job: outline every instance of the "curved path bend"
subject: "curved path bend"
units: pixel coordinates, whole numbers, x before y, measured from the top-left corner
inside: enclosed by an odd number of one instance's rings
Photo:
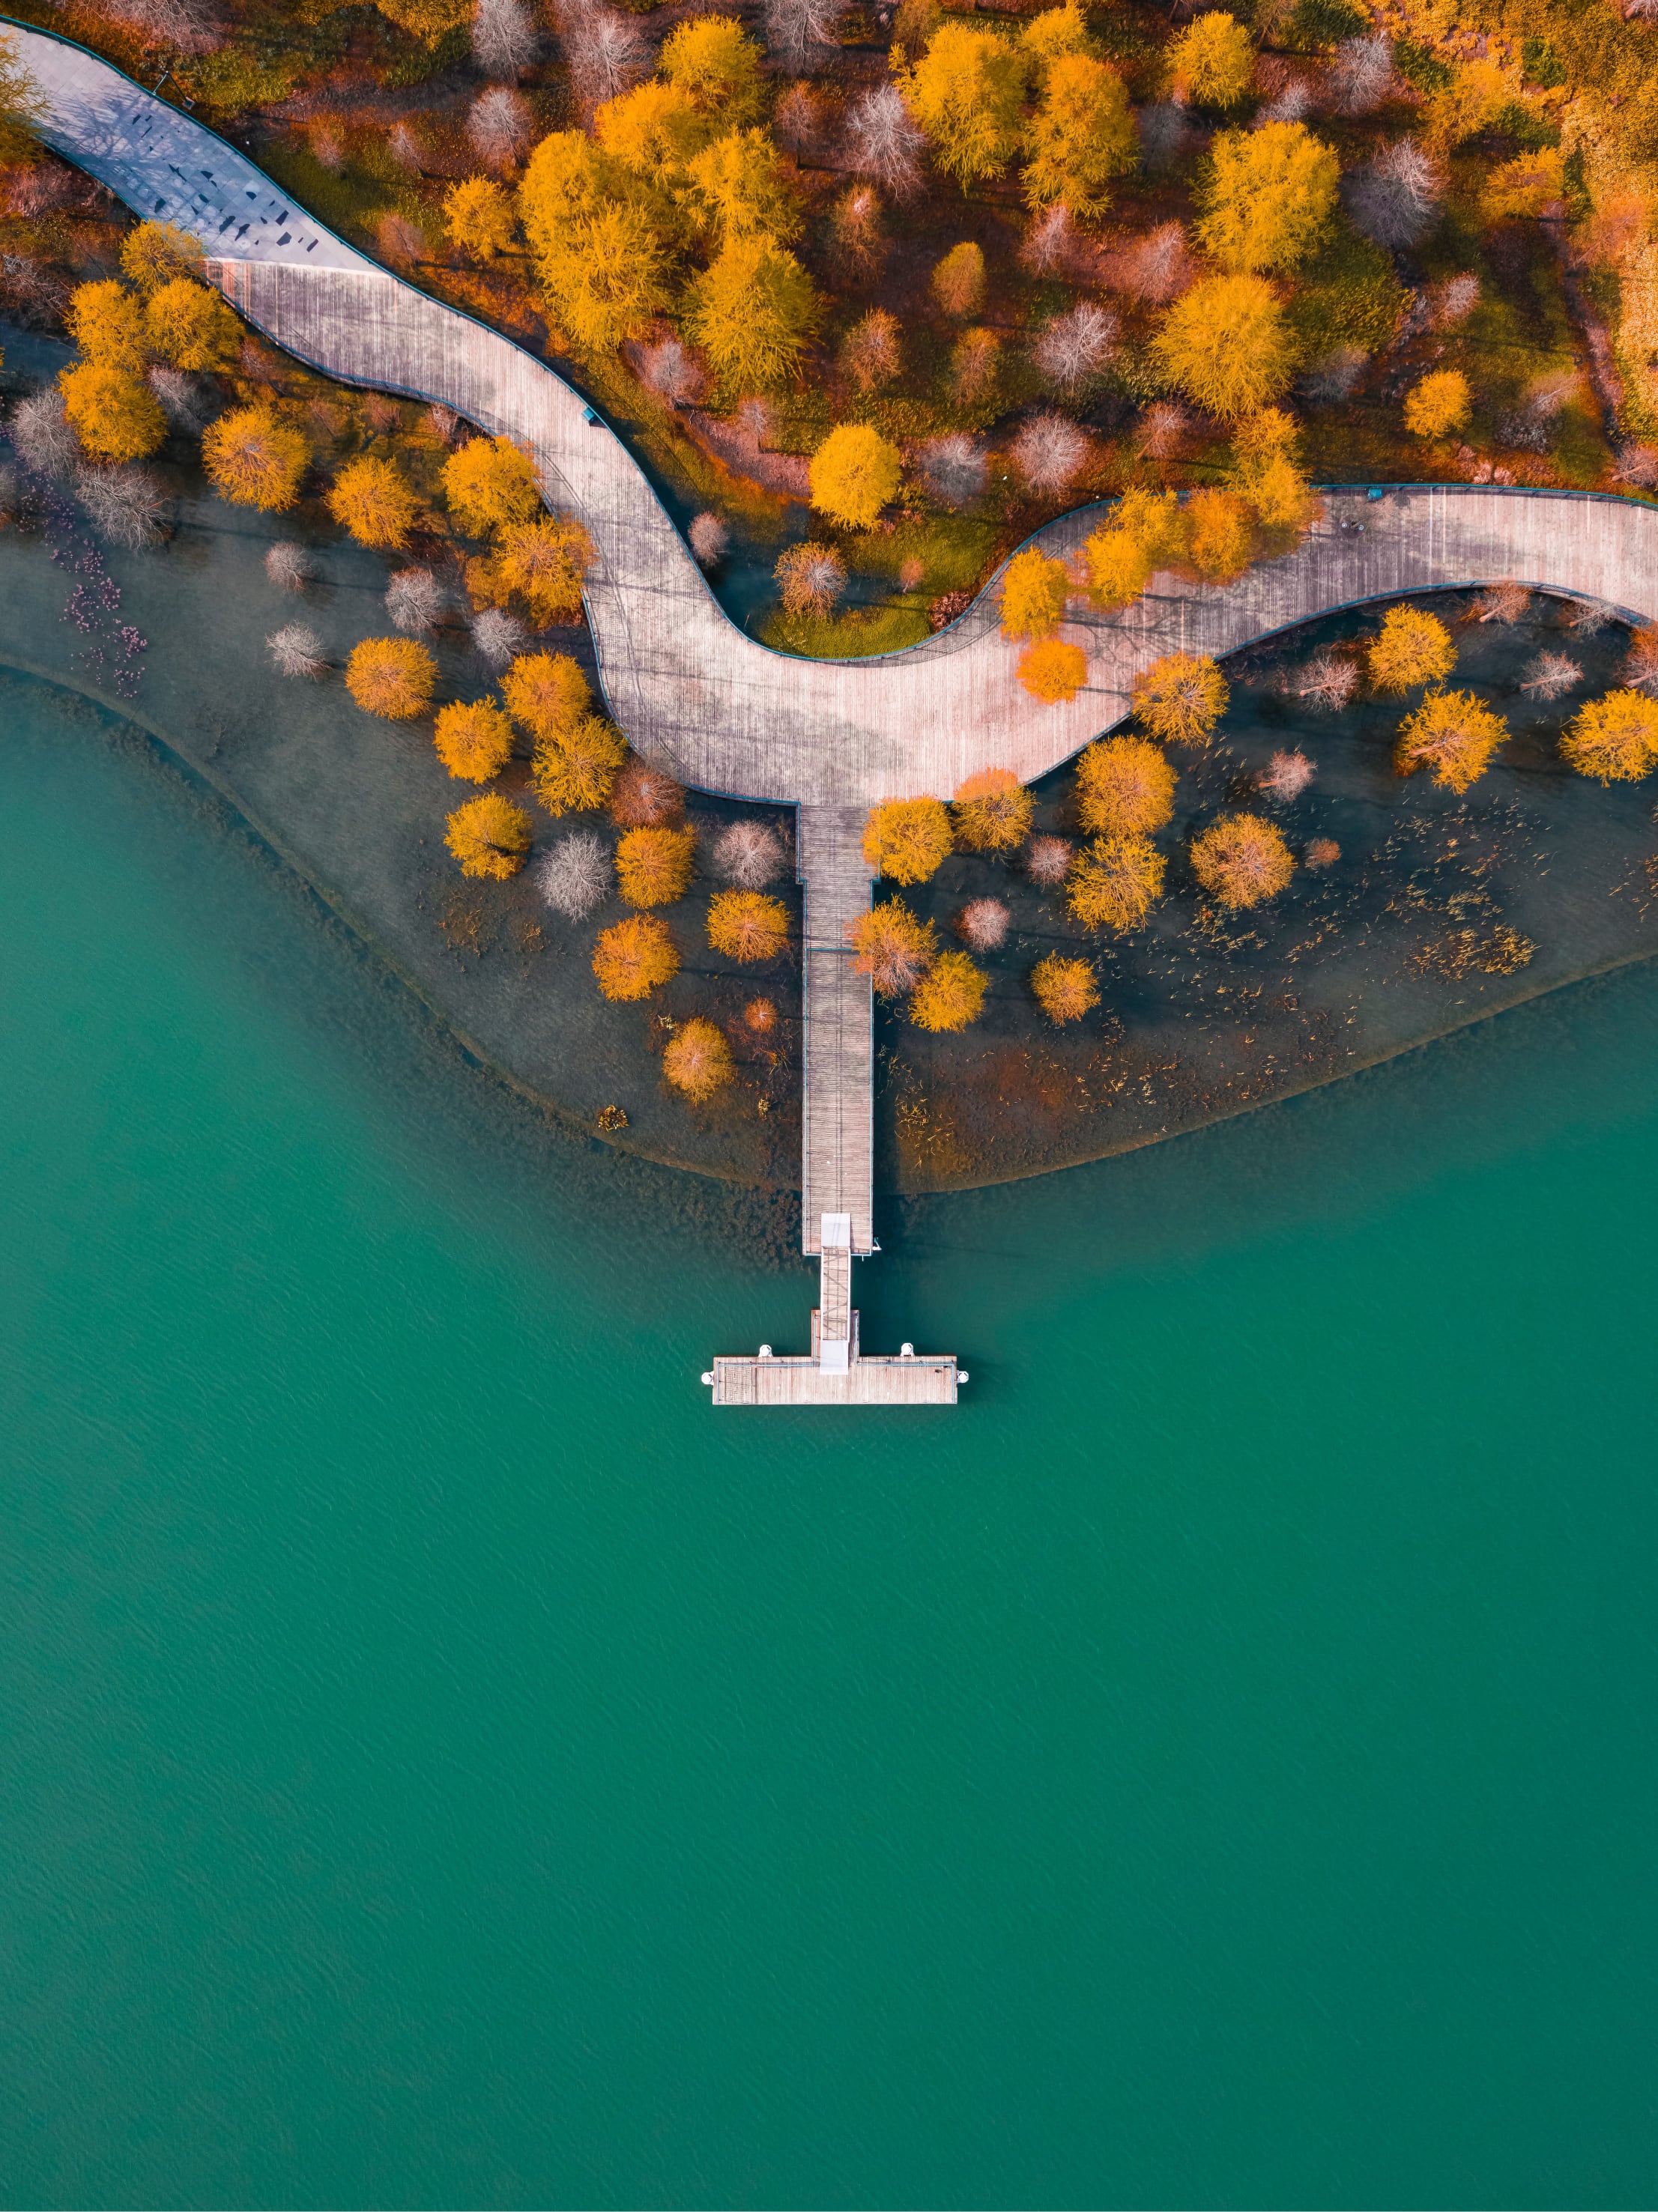
[[[248,320],[285,349],[338,379],[433,402],[533,450],[551,501],[579,514],[598,549],[585,599],[609,710],[636,750],[697,787],[799,808],[801,874],[806,885],[805,1244],[819,1252],[820,1217],[850,1216],[852,1249],[871,1250],[870,994],[848,970],[844,930],[870,897],[857,832],[872,801],[925,793],[948,798],[975,769],[1002,766],[1032,781],[1125,715],[1134,676],[1161,653],[1177,648],[1221,655],[1335,608],[1372,598],[1515,578],[1541,588],[1600,600],[1640,621],[1658,617],[1658,510],[1605,495],[1435,486],[1330,495],[1326,518],[1295,551],[1219,590],[1159,576],[1139,603],[1112,616],[1080,615],[1065,632],[1089,653],[1089,681],[1070,702],[1045,706],[1015,680],[1016,649],[1001,639],[990,589],[944,634],[901,653],[851,663],[793,659],[758,645],[727,617],[631,453],[557,374],[507,338],[393,276],[321,227],[236,149],[82,48],[21,23],[11,31],[45,100],[44,139],[145,217],[168,220],[204,240],[210,275]],[[1093,522],[1080,513],[1050,524],[1036,541],[1054,555],[1073,551]]]

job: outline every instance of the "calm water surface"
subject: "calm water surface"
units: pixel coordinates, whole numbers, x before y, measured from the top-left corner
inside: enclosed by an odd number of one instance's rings
[[[1643,969],[1572,991],[1338,1089],[1113,1164],[909,1211],[859,1285],[869,1337],[959,1347],[974,1378],[956,1416],[715,1418],[695,1380],[712,1351],[800,1338],[812,1279],[770,1273],[681,1210],[698,1186],[532,1140],[277,878],[44,696],[0,735],[3,1629],[0,1632],[0,2192],[10,2205],[1642,2205],[1658,2190],[1650,2036],[1657,1970],[1653,1350],[1658,1240],[1658,978]]]

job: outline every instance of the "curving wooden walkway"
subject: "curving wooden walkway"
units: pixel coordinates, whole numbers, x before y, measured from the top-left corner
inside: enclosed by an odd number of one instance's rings
[[[850,1215],[854,1252],[871,1250],[869,990],[849,973],[844,931],[870,896],[854,835],[857,818],[874,800],[926,793],[948,798],[977,769],[1002,766],[1033,781],[1124,717],[1135,675],[1174,648],[1221,655],[1335,608],[1368,599],[1512,578],[1602,602],[1642,621],[1658,617],[1658,509],[1598,495],[1436,486],[1332,494],[1326,518],[1295,551],[1223,589],[1196,588],[1161,574],[1135,606],[1112,616],[1079,615],[1065,632],[1089,653],[1089,682],[1071,702],[1044,706],[1018,685],[1015,649],[999,636],[993,583],[949,631],[902,653],[854,663],[814,662],[771,653],[730,623],[631,454],[556,373],[503,337],[389,275],[296,209],[247,157],[82,49],[22,24],[12,31],[48,106],[44,137],[143,216],[173,221],[205,240],[210,276],[249,320],[286,349],[335,377],[436,402],[534,451],[552,502],[580,514],[598,550],[586,604],[608,708],[634,748],[698,788],[797,807],[807,902],[804,1243],[816,1253],[822,1215]],[[1068,555],[1094,524],[1086,511],[1060,519],[1039,534],[1044,550]]]

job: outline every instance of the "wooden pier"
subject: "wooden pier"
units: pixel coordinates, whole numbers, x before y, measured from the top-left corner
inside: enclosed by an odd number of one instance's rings
[[[813,1313],[813,1352],[808,1356],[778,1356],[765,1346],[753,1358],[720,1357],[702,1377],[716,1407],[917,1406],[955,1405],[960,1387],[970,1379],[952,1355],[918,1355],[907,1346],[897,1355],[863,1357],[858,1350],[858,1317],[855,1310],[850,1314],[850,1358],[844,1365],[830,1365],[820,1358],[819,1313]]]

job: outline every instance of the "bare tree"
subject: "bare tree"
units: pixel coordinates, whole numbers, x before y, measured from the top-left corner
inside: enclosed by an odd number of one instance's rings
[[[159,543],[162,536],[162,520],[170,501],[165,489],[151,472],[136,466],[110,466],[81,471],[75,479],[75,493],[94,532],[107,541],[129,550]]]
[[[637,21],[604,7],[579,5],[570,0],[563,15],[563,42],[578,97],[594,106],[613,99],[638,82],[649,70],[649,52],[647,40]]]
[[[533,140],[533,119],[527,102],[520,92],[499,85],[480,94],[467,113],[466,129],[468,140],[485,166],[500,173],[511,169],[527,151]]]
[[[1276,82],[1267,88],[1268,96],[1255,112],[1254,123],[1299,121],[1311,111],[1314,104],[1313,89],[1306,77],[1283,66],[1275,72]],[[1266,57],[1258,66],[1258,81],[1266,64]]]
[[[1172,460],[1182,454],[1195,427],[1192,413],[1178,404],[1166,401],[1152,403],[1143,410],[1133,440],[1137,452],[1143,457],[1159,460]]]
[[[1430,318],[1435,327],[1443,329],[1460,324],[1474,310],[1480,295],[1479,280],[1476,275],[1466,272],[1441,281],[1430,288],[1429,296]]]
[[[375,227],[376,242],[382,258],[391,263],[417,264],[426,257],[428,246],[424,233],[412,219],[399,210],[389,210],[380,217]]]
[[[308,550],[290,541],[282,541],[271,545],[265,553],[264,565],[267,578],[277,588],[295,593],[302,592],[315,574],[315,562]]]
[[[153,40],[157,46],[182,55],[196,56],[213,52],[224,42],[224,27],[207,0],[112,0],[107,11],[115,19]]]
[[[533,63],[539,52],[539,40],[534,16],[521,0],[476,0],[472,21],[472,42],[473,57],[486,76],[515,83]]]
[[[18,400],[9,424],[12,443],[25,467],[40,475],[57,478],[66,477],[79,457],[78,442],[66,419],[64,399],[60,392],[51,387]]]
[[[839,351],[840,368],[862,394],[869,394],[893,380],[901,368],[899,327],[895,318],[885,309],[875,308],[860,319],[844,338]]]
[[[882,221],[882,203],[874,187],[865,185],[850,189],[836,204],[830,218],[830,253],[838,274],[844,279],[869,279],[878,276],[885,263],[889,248]]]
[[[411,635],[428,635],[438,627],[448,599],[430,570],[417,567],[397,572],[392,577],[384,598],[388,616],[395,629]]]
[[[1431,228],[1447,179],[1443,163],[1416,141],[1407,137],[1382,149],[1370,163],[1350,172],[1342,185],[1348,210],[1356,227],[1377,244],[1391,250],[1415,245]]]
[[[1544,701],[1553,701],[1576,687],[1583,680],[1581,665],[1568,654],[1543,651],[1526,665],[1519,687],[1521,691],[1533,693]]]
[[[1338,711],[1347,706],[1358,690],[1360,672],[1356,660],[1328,652],[1315,656],[1304,668],[1289,673],[1283,687],[1290,695],[1328,711]]]
[[[485,667],[497,676],[504,672],[530,643],[530,634],[518,617],[499,608],[485,608],[472,617],[470,626],[474,653]]]
[[[1340,859],[1340,848],[1336,841],[1325,837],[1311,840],[1304,849],[1304,864],[1310,869],[1320,871],[1334,865]]]
[[[401,167],[417,173],[423,173],[426,152],[417,133],[406,118],[399,118],[392,126],[387,135],[387,148],[393,157]]]
[[[1082,470],[1089,456],[1089,441],[1077,425],[1067,416],[1048,410],[1029,419],[1021,429],[1010,449],[1016,469],[1032,490],[1051,495],[1065,489]]]
[[[1324,355],[1301,380],[1301,390],[1308,400],[1313,404],[1341,404],[1350,399],[1361,378],[1368,357],[1358,346],[1342,345]]]
[[[897,86],[888,84],[864,91],[851,105],[846,118],[845,148],[849,165],[858,173],[872,177],[893,198],[902,200],[912,196],[921,183],[921,157],[926,143],[925,135],[911,117]]]
[[[818,150],[821,128],[821,111],[819,98],[809,86],[797,82],[779,98],[773,118],[773,132],[779,146],[800,161]]]
[[[1142,157],[1144,167],[1154,173],[1167,168],[1186,149],[1193,137],[1185,106],[1173,101],[1149,103],[1139,109],[1137,118]]]
[[[284,625],[269,635],[266,641],[272,663],[280,673],[290,678],[320,678],[327,667],[321,639],[313,629],[303,623],[295,623]]]
[[[146,371],[147,382],[169,421],[176,428],[198,434],[208,422],[211,410],[208,390],[197,376],[164,364],[154,364]]]
[[[578,830],[557,840],[537,860],[533,878],[546,904],[573,923],[584,920],[609,894],[612,878],[612,856],[604,839],[592,831]]]
[[[793,75],[808,70],[828,47],[838,46],[844,0],[766,0],[765,13],[765,35],[768,47]]]
[[[987,461],[984,450],[965,434],[951,434],[929,441],[921,449],[921,470],[930,493],[943,505],[953,509],[963,507],[983,494],[987,473]]]
[[[1658,694],[1658,625],[1636,629],[1631,640],[1631,648],[1621,672],[1624,682],[1628,686]]]
[[[692,523],[688,532],[692,552],[702,567],[712,569],[722,558],[728,546],[729,534],[727,526],[721,518],[710,512],[698,514]]]
[[[640,377],[648,388],[674,407],[695,404],[704,397],[707,382],[705,372],[698,356],[676,337],[668,337],[655,345],[641,349]]]
[[[1582,636],[1594,635],[1610,625],[1614,618],[1606,607],[1592,601],[1568,601],[1573,611],[1568,626],[1577,635]]]
[[[1054,203],[1034,216],[1027,227],[1017,253],[1021,264],[1035,275],[1052,275],[1068,269],[1077,257],[1078,241],[1069,209],[1062,203]]]
[[[1386,101],[1395,89],[1392,41],[1384,33],[1352,37],[1338,44],[1329,73],[1331,102],[1335,112],[1350,118],[1369,113]]]
[[[1047,323],[1033,349],[1035,363],[1046,380],[1069,396],[1076,396],[1098,378],[1115,349],[1119,326],[1117,316],[1094,302],[1083,301]]]
[[[1482,623],[1491,622],[1511,625],[1524,620],[1529,612],[1531,594],[1525,586],[1512,580],[1503,580],[1479,596],[1470,611],[1469,618]]]
[[[712,848],[712,864],[716,873],[741,889],[761,890],[782,874],[788,857],[782,840],[773,828],[760,820],[751,818],[735,823],[719,835]]]
[[[740,400],[735,410],[735,418],[741,430],[759,447],[773,434],[776,425],[775,410],[767,400],[759,396],[751,396]]]
[[[1617,467],[1614,473],[1617,480],[1649,489],[1658,487],[1658,450],[1650,446],[1630,443],[1618,448]]]
[[[459,424],[459,418],[454,411],[440,403],[433,403],[426,408],[424,418],[428,429],[442,442],[447,445],[454,441]]]
[[[1064,881],[1070,867],[1073,848],[1070,841],[1056,836],[1044,835],[1032,839],[1026,854],[1026,869],[1032,881],[1042,888],[1052,889]]]
[[[970,900],[955,918],[954,927],[959,936],[972,950],[984,953],[994,950],[1004,941],[1011,918],[1009,908],[1002,902],[990,896]]]
[[[1316,773],[1314,763],[1303,752],[1297,750],[1274,750],[1267,766],[1256,778],[1258,789],[1264,796],[1287,802],[1298,797],[1312,782]]]
[[[777,560],[774,571],[785,611],[791,615],[809,614],[820,619],[827,619],[845,586],[846,569],[844,559],[832,548],[808,542],[789,549]]]
[[[1170,220],[1100,258],[1100,277],[1106,288],[1149,306],[1167,305],[1193,282],[1198,270],[1181,223]]]

